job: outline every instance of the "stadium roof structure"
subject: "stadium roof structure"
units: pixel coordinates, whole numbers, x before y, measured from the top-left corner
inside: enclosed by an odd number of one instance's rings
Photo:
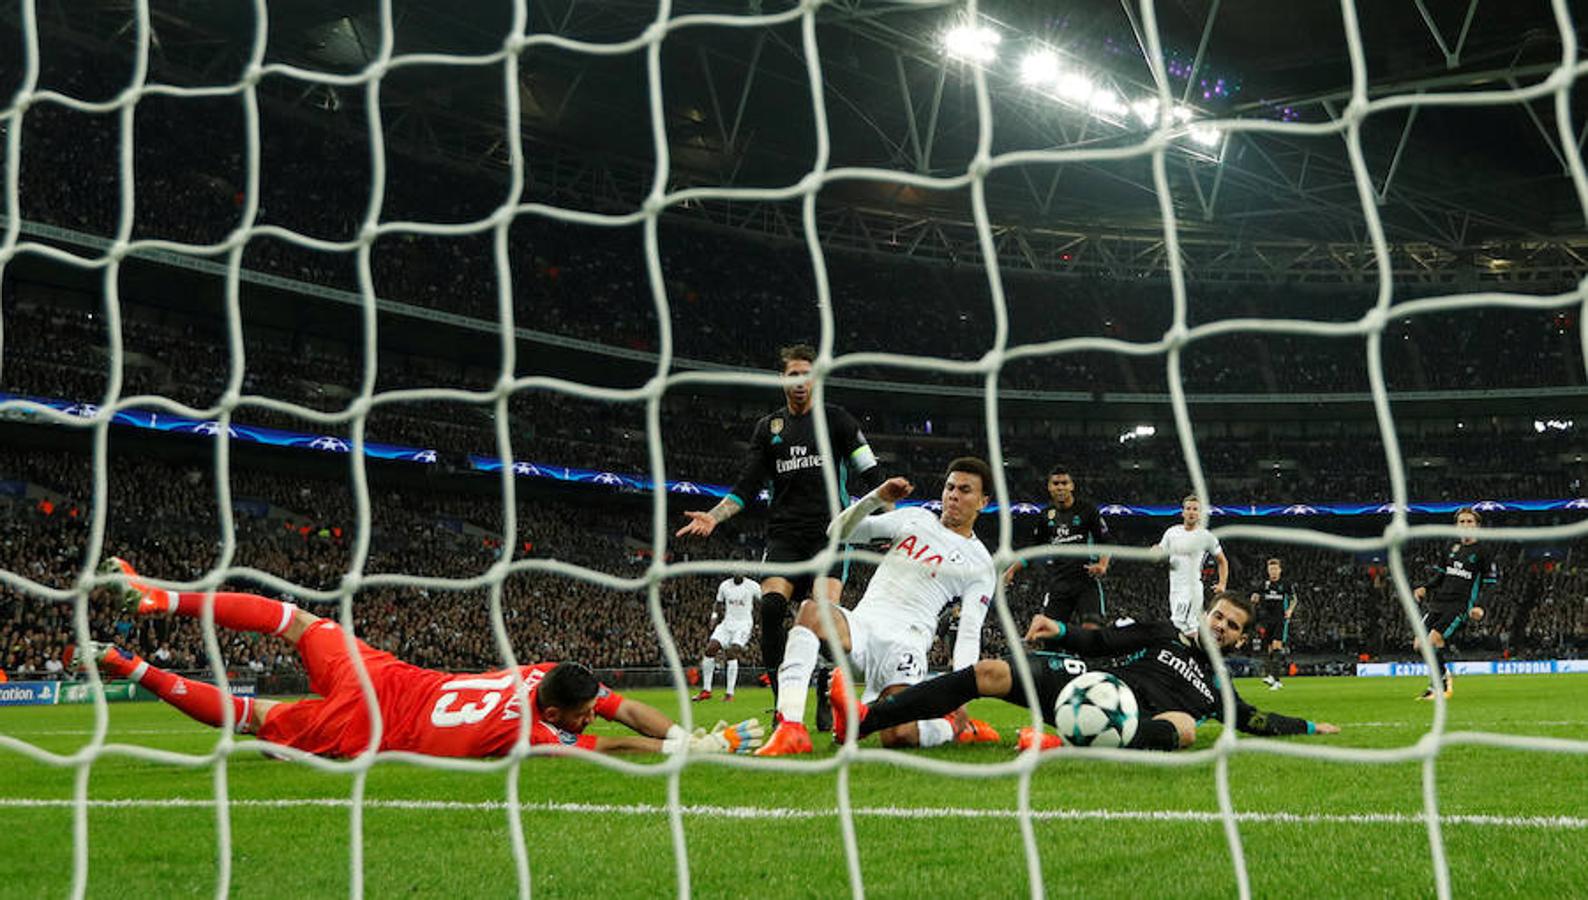
[[[1373,114],[1361,126],[1366,162],[1401,281],[1573,281],[1588,269],[1588,230],[1565,164],[1588,136],[1582,101],[1572,103],[1571,142],[1560,141],[1552,95],[1523,104],[1407,107]],[[1314,136],[1244,131],[1218,135],[1216,145],[1170,152],[1168,172],[1189,276],[1206,280],[1362,282],[1376,277],[1343,133]],[[828,0],[817,17],[832,166],[865,166],[933,176],[961,175],[974,152],[978,125],[969,63],[945,53],[943,35],[964,20],[964,5]],[[810,91],[798,20],[769,27],[695,26],[673,29],[662,46],[662,90],[673,186],[790,186],[811,171],[815,153]],[[1351,73],[1340,6],[1329,1],[1165,0],[1155,6],[1171,91],[1201,120],[1254,117],[1316,123],[1338,119],[1350,97]],[[519,85],[531,195],[563,205],[611,211],[637,208],[654,172],[644,51],[607,56],[536,46],[522,53]],[[1127,146],[1148,133],[1144,118],[1098,115],[1019,78],[1018,54],[1048,47],[1124,103],[1156,95],[1138,6],[1130,0],[988,0],[980,25],[1001,34],[1000,60],[985,63],[994,113],[994,152]],[[1000,261],[1009,269],[1128,277],[1161,275],[1165,267],[1162,227],[1147,156],[1127,160],[1028,164],[996,170],[987,181]],[[1542,81],[1561,63],[1561,38],[1548,1],[1357,3],[1371,96],[1509,89]],[[501,68],[420,66],[387,72],[381,91],[387,139],[438,160],[486,172],[506,166]],[[829,246],[975,264],[979,258],[966,189],[931,191],[883,180],[853,180],[824,186],[820,199],[822,238]],[[151,4],[154,78],[183,83],[227,83],[237,78],[254,31],[251,4],[188,0]],[[379,3],[271,0],[269,59],[333,73],[356,73],[379,53]],[[391,0],[397,52],[489,53],[499,49],[511,24],[508,3],[440,4]],[[656,19],[656,3],[637,0],[539,0],[528,5],[530,32],[605,43],[633,40]],[[101,46],[131,43],[127,0],[41,0],[53,33]],[[699,200],[669,213],[773,237],[799,238],[798,203]],[[325,120],[358,119],[361,91],[272,77],[261,85],[267,97]],[[767,14],[793,8],[790,0],[679,0],[672,13]]]

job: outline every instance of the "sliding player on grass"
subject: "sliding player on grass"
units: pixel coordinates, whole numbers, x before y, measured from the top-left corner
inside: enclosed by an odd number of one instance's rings
[[[951,462],[942,487],[940,515],[916,506],[870,516],[873,511],[904,498],[914,489],[905,478],[893,477],[837,516],[828,529],[842,541],[856,544],[885,539],[890,545],[857,606],[849,612],[834,603],[829,609],[836,638],[865,679],[867,701],[921,682],[941,612],[958,598],[962,601],[959,627],[952,658],[954,668],[970,667],[979,658],[982,626],[997,579],[991,557],[972,529],[985,503],[992,470],[982,460],[966,456]],[[757,756],[775,756],[813,752],[804,720],[810,673],[827,632],[816,600],[801,605],[779,672],[778,710],[783,720]],[[954,724],[942,718],[954,710],[949,707],[923,721],[899,720],[881,736],[887,746],[936,746],[957,738]]]
[[[1142,718],[1131,748],[1169,751],[1192,746],[1198,721],[1221,716],[1222,708],[1210,659],[1200,642],[1200,631],[1184,635],[1174,623],[1158,621],[1103,629],[1073,629],[1056,622],[1037,638],[1044,650],[1027,655],[1043,720],[1052,725],[1055,702],[1066,683],[1088,670],[1082,658],[1129,657],[1123,662],[1104,669],[1133,689]],[[1012,664],[1006,660],[980,660],[976,665],[929,681],[860,709],[859,738],[901,722],[941,715],[980,697],[996,697],[1020,706],[1030,706]],[[1255,614],[1249,600],[1229,592],[1219,594],[1205,616],[1208,627],[1221,650],[1232,650],[1242,639]],[[1339,732],[1335,725],[1259,711],[1235,695],[1237,729],[1255,735],[1330,734]],[[832,688],[836,735],[842,735],[847,725],[843,700],[848,687],[840,680]],[[1043,734],[1043,749],[1059,745],[1057,735]],[[1021,731],[1022,750],[1032,740],[1029,727]]]
[[[368,750],[371,737],[370,715],[344,631],[335,623],[285,603],[250,594],[215,593],[213,605],[216,626],[279,636],[294,644],[308,672],[310,689],[320,697],[295,702],[225,696],[217,687],[164,671],[114,645],[95,645],[91,650],[103,674],[135,681],[193,719],[212,726],[222,726],[224,704],[230,702],[237,731],[326,757],[351,757]],[[521,714],[510,670],[460,675],[420,668],[356,640],[355,645],[377,696],[383,727],[379,749],[451,757],[496,757],[508,754],[518,740]],[[654,707],[623,697],[600,684],[588,668],[578,663],[542,663],[519,667],[530,709],[529,742],[577,747],[597,752],[744,753],[760,745],[761,727],[755,719],[690,735]],[[171,592],[146,585],[128,563],[112,557],[102,570],[121,573],[126,584],[124,599],[139,613],[201,617],[205,594]],[[596,716],[628,726],[636,736],[599,736],[583,734]]]

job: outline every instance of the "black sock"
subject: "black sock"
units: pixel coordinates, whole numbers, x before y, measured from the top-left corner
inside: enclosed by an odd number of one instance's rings
[[[909,722],[940,717],[979,697],[975,667],[966,667],[950,674],[927,681],[874,703],[859,728],[859,736],[863,737],[880,730]]]
[[[763,595],[761,603],[761,627],[760,638],[763,666],[771,678],[771,687],[775,704],[777,692],[777,671],[783,660],[787,636],[785,621],[789,601],[781,594],[768,592]]]
[[[1155,750],[1169,752],[1179,749],[1179,733],[1175,725],[1167,720],[1154,718],[1141,721],[1136,734],[1129,746],[1135,749]]]
[[[830,672],[830,668],[826,665],[819,664],[816,670],[816,701],[815,726],[817,731],[822,733],[831,732],[833,725],[833,717],[831,707],[828,701],[828,691]]]

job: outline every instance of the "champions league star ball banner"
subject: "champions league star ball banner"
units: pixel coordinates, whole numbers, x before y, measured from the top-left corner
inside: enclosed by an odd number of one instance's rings
[[[1490,660],[1486,661],[1452,661],[1449,665],[1456,675],[1479,674],[1494,675],[1588,673],[1588,660]],[[1427,666],[1420,662],[1390,662],[1386,663],[1363,663],[1356,666],[1357,677],[1386,677],[1417,676],[1426,678],[1428,673]]]
[[[1210,516],[1239,518],[1390,515],[1395,507],[1389,503],[1363,503],[1276,504],[1212,506]],[[632,474],[576,468],[517,460],[512,469],[517,476],[587,484],[649,492],[652,482],[649,478]],[[1469,507],[1483,512],[1506,511],[1535,512],[1566,510],[1588,510],[1588,498],[1533,501],[1446,501],[1408,504],[1407,511],[1414,514],[1453,514],[1458,508]],[[1106,504],[1098,506],[1101,515],[1119,517],[1179,517],[1181,510],[1178,505],[1148,505]],[[667,492],[721,498],[730,492],[729,486],[687,481],[667,481]],[[477,471],[500,472],[502,464],[498,458],[470,455],[469,462]],[[1017,502],[1010,506],[1014,515],[1039,515],[1045,508],[1041,503]],[[941,509],[938,500],[905,499],[897,505]],[[997,504],[990,504],[985,512],[997,512]],[[767,500],[768,494],[763,490],[758,499]]]
[[[351,453],[350,441],[339,436],[309,434],[235,423],[228,428],[229,438],[241,442],[341,453]],[[161,412],[132,409],[116,411],[113,420],[115,424],[160,432],[212,436],[219,431],[219,423],[207,420],[196,420]],[[428,463],[437,462],[437,450],[367,442],[364,453],[371,458]],[[23,396],[0,392],[0,401],[26,401],[67,414],[87,418],[96,415],[100,407],[93,404]]]
[[[1234,505],[1210,507],[1211,517],[1251,518],[1391,515],[1392,503],[1343,503]],[[624,490],[649,492],[653,483],[649,477],[635,474],[570,467],[539,462],[517,461],[512,465],[515,475]],[[336,453],[351,453],[350,441],[343,437],[305,433],[234,423],[228,429],[229,438],[242,442]],[[1588,510],[1588,498],[1554,500],[1452,501],[1407,504],[1411,514],[1451,514],[1465,505],[1482,512],[1535,512]],[[219,423],[146,410],[134,409],[116,411],[113,421],[119,425],[169,433],[212,436],[219,431]],[[439,450],[365,442],[365,454],[370,458],[436,464]],[[1112,503],[1099,505],[1100,514],[1112,517],[1176,517],[1181,513],[1179,505],[1140,505]],[[70,415],[91,418],[100,408],[94,404],[0,393],[0,402],[25,401]],[[667,481],[667,492],[720,499],[729,493],[729,486],[687,481]],[[503,468],[499,458],[470,455],[469,462],[476,471],[495,472]],[[1037,502],[1016,502],[1010,507],[1014,515],[1038,515],[1045,507]],[[940,505],[936,500],[904,500],[900,505],[938,509]],[[26,410],[12,409],[5,417],[26,420],[32,417]],[[768,492],[762,491],[758,499],[768,500]],[[997,512],[997,505],[990,505],[987,512]]]

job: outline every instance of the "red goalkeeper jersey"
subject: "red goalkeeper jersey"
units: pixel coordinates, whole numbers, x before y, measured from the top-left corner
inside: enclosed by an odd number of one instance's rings
[[[382,713],[390,716],[382,749],[411,751],[439,756],[468,757],[493,757],[506,755],[518,738],[521,717],[509,670],[470,675],[458,675],[418,669],[395,678],[387,677],[384,693],[392,698],[390,704],[383,696]],[[557,744],[593,749],[597,737],[565,731],[539,718],[535,701],[539,682],[556,663],[542,663],[518,669],[527,686],[531,712],[530,744]],[[622,696],[602,685],[593,711],[604,720],[613,719],[622,700]]]
[[[380,749],[454,757],[493,757],[506,755],[518,738],[522,715],[513,689],[511,669],[477,674],[444,673],[411,665],[358,641],[357,648],[374,686],[384,726]],[[369,744],[370,724],[365,700],[341,629],[327,619],[307,631],[297,647],[310,673],[310,688],[321,697],[272,708],[258,737],[320,755],[347,757],[363,752]],[[543,676],[557,664],[548,662],[519,667],[531,703],[530,743],[594,748],[596,736],[569,733],[541,720],[534,712],[536,691]],[[594,708],[595,714],[611,721],[624,698],[602,684]]]

